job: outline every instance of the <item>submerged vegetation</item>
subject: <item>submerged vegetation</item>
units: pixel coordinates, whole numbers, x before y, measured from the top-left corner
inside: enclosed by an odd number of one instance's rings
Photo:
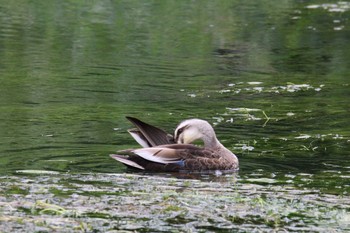
[[[341,195],[323,194],[317,189],[310,189],[296,188],[292,183],[273,179],[244,179],[234,174],[228,174],[223,176],[183,174],[182,178],[166,175],[144,174],[68,174],[50,175],[24,174],[20,176],[12,176],[0,177],[1,186],[0,191],[7,194],[6,199],[2,197],[0,201],[0,229],[5,232],[20,230],[45,232],[58,231],[100,231],[107,232],[115,230],[133,231],[184,232],[231,231],[275,231],[338,232],[350,230],[349,199]],[[13,185],[19,185],[23,188],[15,194]],[[184,178],[187,176],[193,179]]]

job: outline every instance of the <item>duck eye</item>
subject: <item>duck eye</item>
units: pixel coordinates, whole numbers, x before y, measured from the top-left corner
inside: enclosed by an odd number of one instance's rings
[[[184,127],[183,127],[179,129],[178,129],[175,136],[176,142],[178,139],[180,134],[182,134],[184,130]]]

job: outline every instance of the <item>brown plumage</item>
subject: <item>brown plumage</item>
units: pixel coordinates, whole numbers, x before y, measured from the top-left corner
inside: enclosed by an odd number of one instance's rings
[[[131,117],[127,117],[137,128],[128,131],[140,145],[144,147],[140,149],[134,149],[119,151],[119,154],[113,154],[111,157],[131,168],[152,171],[166,171],[170,172],[179,171],[199,171],[222,170],[234,170],[238,169],[238,161],[237,157],[217,140],[214,130],[208,122],[198,119],[192,119],[184,121],[178,125],[173,136],[158,128]],[[198,139],[204,141],[204,147],[199,147],[189,144]]]

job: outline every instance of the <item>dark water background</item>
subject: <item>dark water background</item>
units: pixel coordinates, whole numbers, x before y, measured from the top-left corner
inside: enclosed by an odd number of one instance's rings
[[[221,196],[239,196],[240,200],[246,200],[247,206],[240,209],[247,215],[225,217],[226,225],[213,220],[220,216],[215,210],[210,218],[202,220],[211,227],[205,227],[192,221],[203,216],[189,208],[184,216],[175,218],[171,213],[176,212],[180,201],[170,209],[169,221],[158,223],[159,228],[153,228],[151,222],[159,217],[148,213],[146,220],[133,215],[113,217],[113,209],[105,216],[90,215],[82,210],[83,222],[93,230],[172,231],[184,223],[191,226],[181,231],[236,230],[338,231],[349,230],[350,190],[350,126],[349,119],[350,33],[349,28],[350,2],[302,1],[104,1],[0,1],[0,170],[3,196],[0,203],[0,221],[10,222],[5,230],[26,229],[49,231],[55,229],[50,223],[39,225],[29,220],[49,213],[35,212],[38,199],[51,204],[66,207],[60,198],[62,186],[48,188],[50,195],[39,197],[25,185],[28,181],[34,190],[61,179],[79,184],[87,174],[94,188],[108,189],[123,184],[123,192],[133,192],[135,183],[141,191],[144,183],[120,181],[126,169],[107,155],[114,151],[137,146],[126,131],[131,125],[124,116],[134,116],[172,132],[178,123],[184,119],[195,117],[207,120],[214,125],[218,138],[240,158],[240,170],[232,182],[232,176],[215,177],[198,176],[173,181],[169,190],[185,187],[200,187],[212,205],[227,213],[226,209],[220,206]],[[287,191],[293,200],[299,200],[304,192],[312,195],[317,204],[307,202],[287,214],[273,210],[248,210],[249,203],[263,203],[282,209],[290,205],[290,201],[280,202],[277,193]],[[153,187],[164,181],[161,175],[148,174],[144,177],[130,174],[132,180],[155,180]],[[215,188],[220,183],[227,189],[233,183],[237,184],[233,190],[223,189],[211,197],[202,186]],[[30,198],[34,206],[20,202],[18,209],[12,200]],[[109,222],[119,220],[118,224],[99,225],[99,218]],[[280,213],[272,222],[268,211]],[[226,206],[237,209],[236,200]],[[116,182],[108,181],[113,174],[118,178]],[[75,191],[63,194],[72,199]],[[107,185],[100,185],[104,173]],[[254,213],[263,217],[259,220],[252,217]],[[90,188],[84,197],[92,197]],[[12,218],[15,214],[21,216],[20,220]],[[311,216],[318,211],[324,214]],[[83,230],[78,227],[71,231]],[[183,198],[193,198],[192,194]],[[73,218],[68,216],[61,221]]]

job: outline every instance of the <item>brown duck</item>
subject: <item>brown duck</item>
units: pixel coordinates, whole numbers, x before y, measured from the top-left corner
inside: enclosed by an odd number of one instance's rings
[[[127,130],[139,144],[144,148],[119,151],[118,154],[112,154],[111,157],[131,168],[152,171],[168,172],[187,171],[233,170],[237,170],[239,163],[237,157],[220,143],[216,137],[213,127],[206,121],[198,119],[191,119],[181,122],[177,127],[173,136],[154,126],[150,125],[132,117],[127,117],[138,129]],[[199,139],[203,141],[205,147],[200,147],[190,144]]]

